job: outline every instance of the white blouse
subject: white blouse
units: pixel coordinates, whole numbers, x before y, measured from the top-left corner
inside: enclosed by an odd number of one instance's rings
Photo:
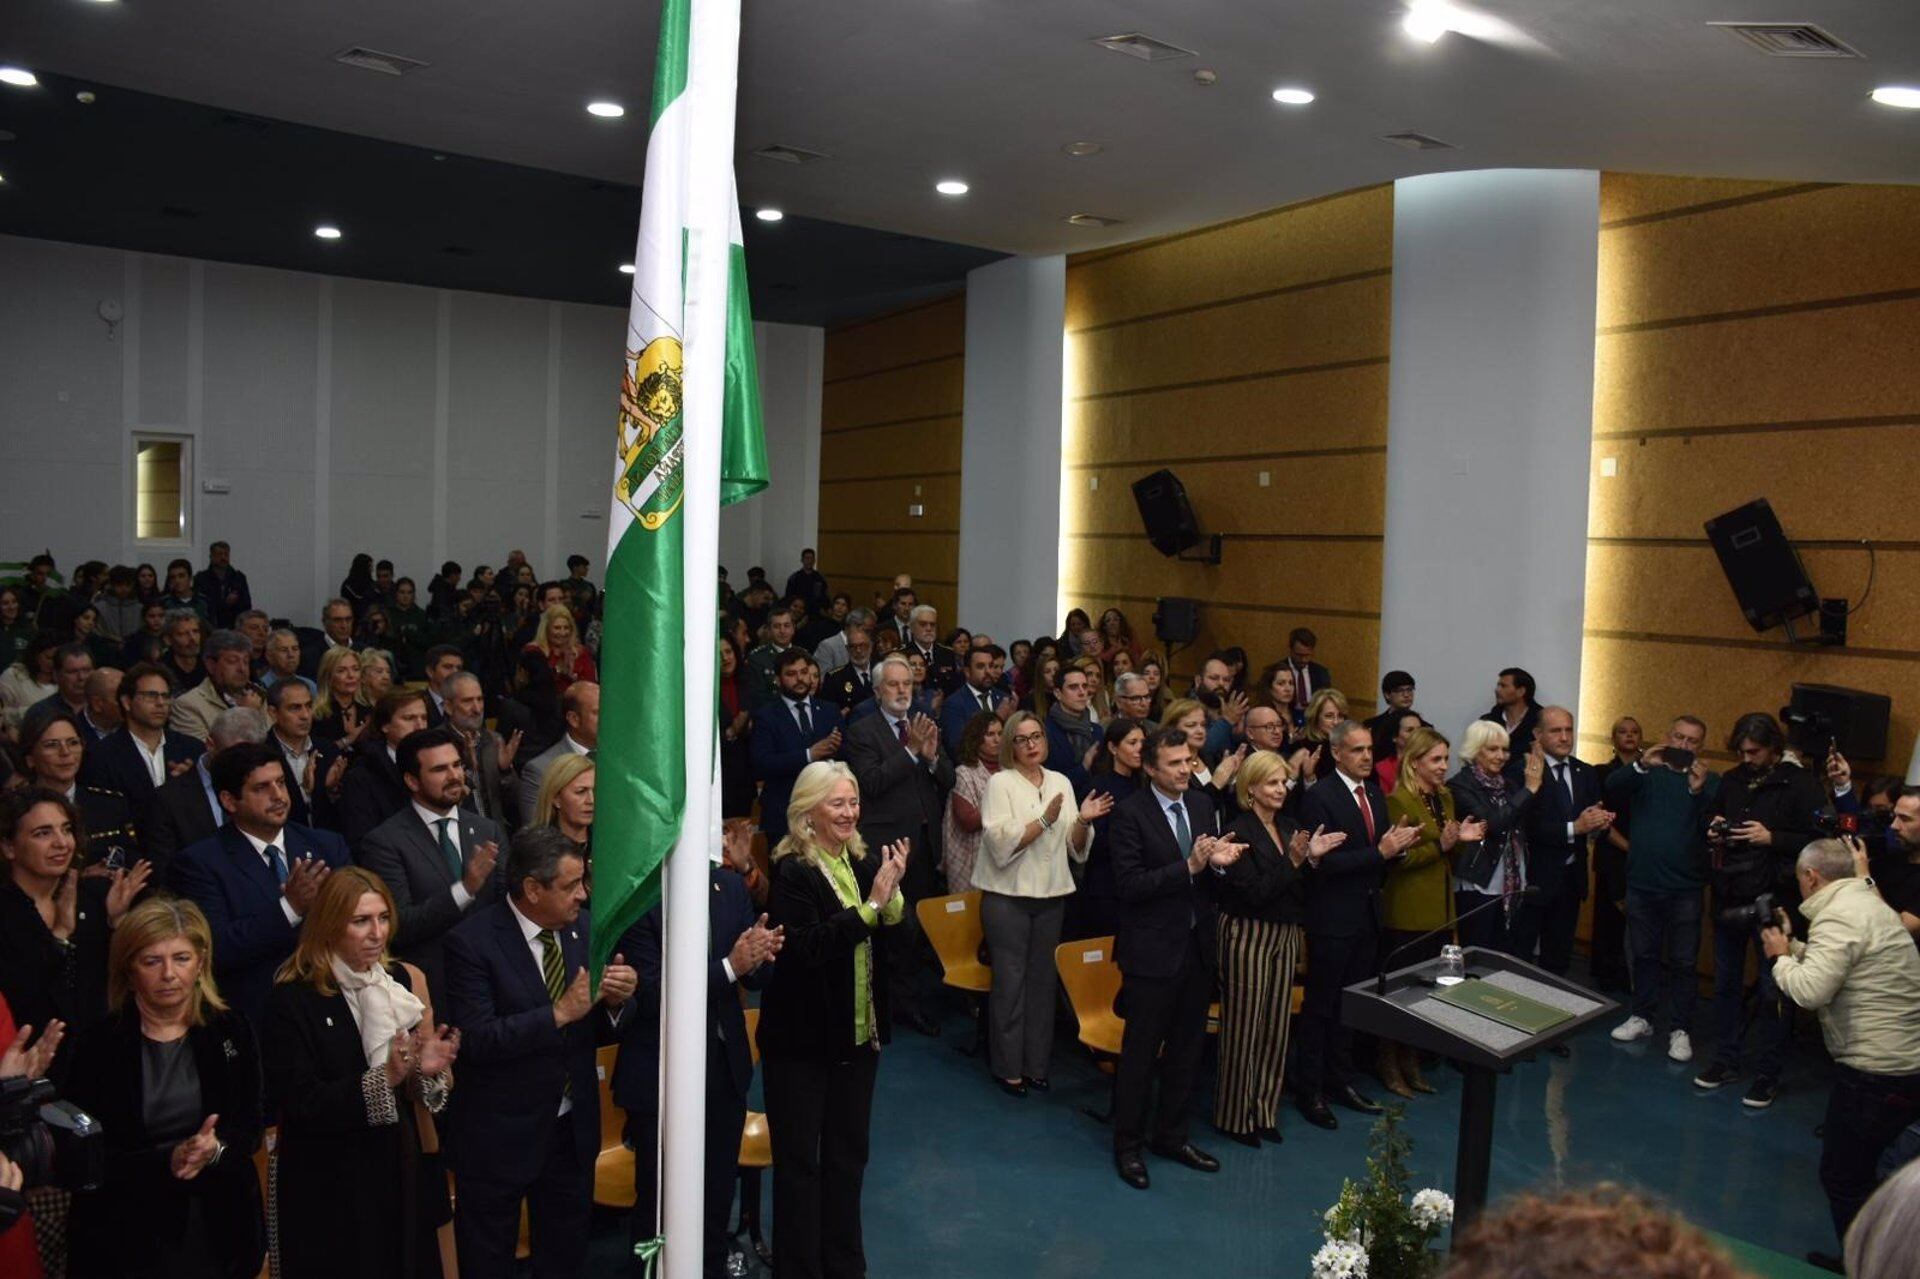
[[[980,849],[972,874],[973,886],[983,891],[1018,897],[1047,898],[1069,895],[1075,888],[1068,860],[1084,863],[1092,846],[1093,831],[1087,830],[1085,846],[1075,850],[1068,839],[1079,809],[1069,780],[1057,771],[1043,770],[1042,784],[1037,788],[1015,769],[1002,769],[989,779],[981,808],[983,828]],[[1057,821],[1024,850],[1017,847],[1030,822],[1039,821],[1055,794],[1063,797]]]

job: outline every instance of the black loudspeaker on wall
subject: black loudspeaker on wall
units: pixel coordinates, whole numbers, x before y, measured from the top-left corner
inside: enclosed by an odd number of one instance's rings
[[[1747,622],[1756,631],[1763,632],[1819,610],[1820,600],[1799,558],[1766,498],[1760,498],[1706,522],[1705,530]]]
[[[1135,481],[1132,490],[1149,540],[1164,556],[1175,556],[1201,543],[1203,538],[1184,487],[1172,470],[1162,469]]]
[[[1156,610],[1152,617],[1158,639],[1169,646],[1191,644],[1198,634],[1200,602],[1196,599],[1185,597],[1161,597],[1156,602]]]

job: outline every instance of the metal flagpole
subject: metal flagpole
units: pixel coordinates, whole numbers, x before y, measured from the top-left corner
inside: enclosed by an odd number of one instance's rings
[[[686,804],[681,831],[666,873],[662,1136],[664,1279],[699,1279],[702,1266],[709,870],[718,816],[715,804],[715,619],[725,356],[740,0],[692,0],[687,89],[686,207],[688,232],[683,365],[684,576]]]

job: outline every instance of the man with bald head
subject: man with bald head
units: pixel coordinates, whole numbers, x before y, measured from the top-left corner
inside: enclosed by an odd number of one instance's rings
[[[117,694],[124,674],[115,667],[102,667],[93,671],[85,684],[85,708],[80,722],[96,743],[121,727],[122,721]]]
[[[1613,815],[1603,806],[1600,779],[1594,767],[1574,757],[1575,720],[1568,708],[1548,705],[1539,711],[1534,739],[1542,744],[1546,765],[1542,788],[1528,810],[1528,855],[1527,882],[1541,890],[1533,915],[1538,927],[1538,963],[1559,976],[1568,972],[1581,903],[1588,894],[1590,839],[1610,825]],[[1532,959],[1532,938],[1520,938],[1517,953]]]

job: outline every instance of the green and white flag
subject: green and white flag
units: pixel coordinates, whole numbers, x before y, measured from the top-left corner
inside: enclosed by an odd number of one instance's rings
[[[611,510],[601,659],[602,699],[596,766],[593,957],[596,971],[605,964],[621,935],[660,899],[662,867],[681,833],[689,785],[716,790],[717,774],[689,779],[683,755],[688,698],[715,703],[714,646],[688,653],[684,597],[687,521],[682,515],[685,454],[688,449],[719,449],[722,505],[743,499],[766,487],[766,460],[738,200],[731,200],[726,239],[730,252],[721,439],[687,439],[683,433],[684,285],[689,234],[687,157],[696,131],[690,118],[687,90],[691,0],[665,0],[662,12],[637,248],[622,378]],[[710,575],[704,589],[712,599],[716,588]]]

